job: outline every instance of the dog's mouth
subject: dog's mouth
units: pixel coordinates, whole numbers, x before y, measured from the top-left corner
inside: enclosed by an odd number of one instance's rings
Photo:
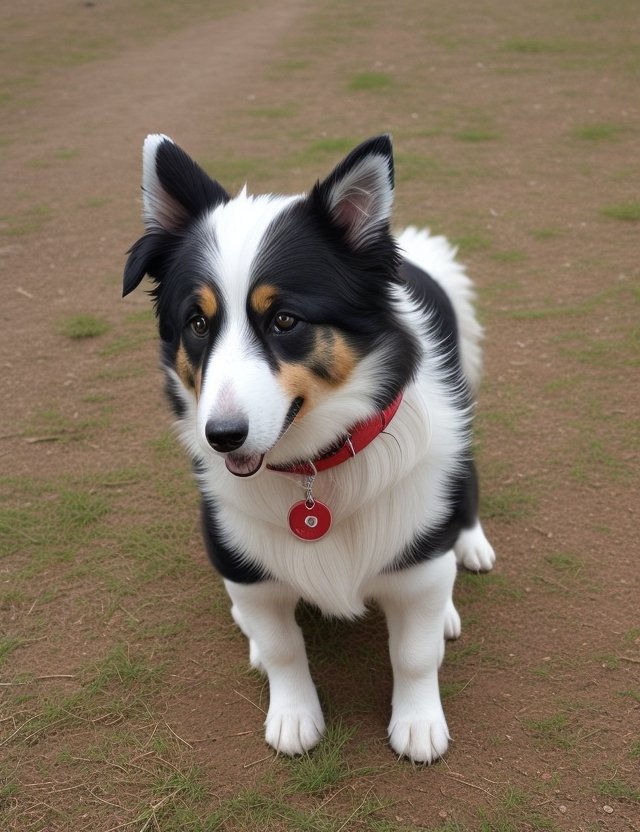
[[[253,476],[261,470],[264,464],[265,454],[260,454],[244,455],[240,453],[228,453],[225,458],[225,463],[227,470],[235,476],[244,478]],[[277,441],[282,437],[289,428],[300,411],[304,403],[303,397],[296,397],[293,401],[288,411],[284,421],[283,426]]]
[[[257,473],[262,467],[264,460],[264,454],[254,454],[249,456],[245,456],[240,454],[229,453],[225,458],[225,464],[228,471],[238,477],[250,477]]]

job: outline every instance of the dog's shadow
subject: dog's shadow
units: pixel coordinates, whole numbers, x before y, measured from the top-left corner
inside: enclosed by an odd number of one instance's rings
[[[304,634],[312,677],[316,683],[325,713],[330,716],[355,716],[376,713],[387,714],[392,688],[392,678],[388,650],[388,635],[384,616],[377,606],[371,604],[365,617],[353,621],[324,617],[316,607],[303,602],[298,607],[296,616]]]

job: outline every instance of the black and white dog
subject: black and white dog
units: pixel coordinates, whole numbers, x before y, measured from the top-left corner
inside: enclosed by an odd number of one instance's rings
[[[393,750],[415,761],[431,762],[446,752],[449,734],[438,690],[438,670],[446,639],[459,636],[461,622],[451,599],[457,562],[474,571],[491,569],[495,556],[478,520],[476,475],[471,452],[471,414],[481,368],[481,329],[474,315],[472,287],[447,240],[410,227],[394,239],[389,228],[393,191],[393,164],[390,137],[382,135],[361,144],[307,194],[250,196],[244,188],[234,199],[165,135],[149,135],[143,150],[143,197],[145,233],[131,249],[124,274],[124,295],[136,288],[146,273],[152,278],[168,393],[201,491],[204,538],[211,561],[224,578],[235,621],[249,639],[251,664],[267,673],[271,690],[265,740],[278,751],[292,756],[309,750],[322,738],[324,720],[294,612],[303,598],[330,616],[360,617],[368,600],[376,600],[387,617],[394,682],[389,738]]]

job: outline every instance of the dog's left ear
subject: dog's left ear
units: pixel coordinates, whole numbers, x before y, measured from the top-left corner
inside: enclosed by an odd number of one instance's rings
[[[332,221],[344,234],[348,242],[356,249],[366,247],[381,229],[387,229],[392,209],[394,180],[392,144],[390,136],[385,134],[365,141],[350,153],[323,182],[317,182],[309,197],[327,213]]]
[[[210,178],[202,168],[184,151],[169,138],[161,134],[150,134],[143,144],[143,216],[146,232],[130,250],[124,273],[123,292],[124,297],[139,285],[145,274],[159,281],[162,271],[162,266],[181,232],[196,218],[219,205],[228,201],[230,197],[218,182]]]
[[[179,233],[192,219],[222,203],[228,202],[230,197],[218,182],[210,178],[202,168],[183,150],[168,137],[161,134],[150,134],[145,140],[143,147],[143,217],[147,231],[163,230],[172,233]]]

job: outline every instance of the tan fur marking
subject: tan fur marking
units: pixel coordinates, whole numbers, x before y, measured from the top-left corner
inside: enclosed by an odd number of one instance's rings
[[[334,329],[326,327],[319,330],[316,337],[316,344],[313,351],[305,363],[285,363],[281,365],[280,378],[288,398],[292,400],[299,396],[304,397],[304,404],[300,412],[301,416],[314,407],[320,399],[334,389],[347,381],[357,362],[357,356],[344,337]],[[314,365],[326,369],[328,377],[323,379],[312,369]]]
[[[323,389],[327,389],[328,385],[318,378],[305,364],[290,364],[284,363],[280,371],[280,379],[287,396],[291,401],[298,397],[304,397],[304,404],[300,411],[299,416],[303,415],[314,407],[317,401],[321,397]]]
[[[188,389],[194,390],[195,388],[194,369],[187,355],[184,345],[181,344],[178,350],[176,358],[176,371],[184,386]]]
[[[216,296],[213,290],[210,286],[205,285],[200,288],[198,296],[202,313],[209,319],[213,318],[216,313],[218,308],[218,304]]]
[[[319,329],[317,333],[314,349],[307,363],[311,367],[323,368],[327,374],[326,383],[332,386],[340,385],[348,379],[357,361],[357,356],[347,342],[343,335],[331,327],[326,326]]]
[[[267,312],[272,304],[277,294],[277,290],[274,286],[267,284],[261,284],[252,291],[250,301],[252,308],[259,314],[263,314]]]

